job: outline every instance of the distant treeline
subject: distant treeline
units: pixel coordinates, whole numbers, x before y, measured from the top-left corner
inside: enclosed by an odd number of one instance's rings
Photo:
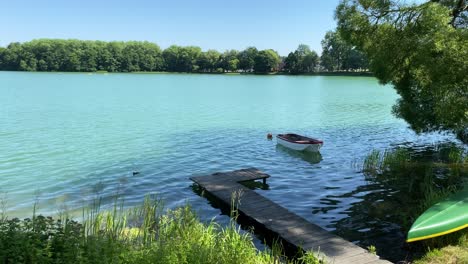
[[[271,49],[258,50],[254,47],[249,47],[242,51],[228,50],[222,53],[215,50],[202,51],[200,47],[192,46],[171,46],[163,51],[156,43],[131,41],[127,42],[114,42],[48,39],[41,39],[23,43],[11,43],[5,48],[0,47],[0,70],[7,71],[52,71],[75,72],[93,72],[97,71],[118,72],[154,71],[215,73],[234,72],[249,72],[260,73],[283,72],[293,74],[305,74],[320,71],[355,71],[367,69],[367,61],[361,53],[346,45],[335,32],[328,32],[322,42],[323,52],[321,58],[306,45],[299,45],[296,51],[292,52],[286,57],[280,57],[277,52]]]

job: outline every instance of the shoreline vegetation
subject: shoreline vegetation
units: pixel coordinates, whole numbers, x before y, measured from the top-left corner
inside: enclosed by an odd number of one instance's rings
[[[83,72],[46,71],[0,71],[1,72],[17,72],[40,73],[51,73],[74,74],[137,74],[146,74],[150,75],[155,74],[185,74],[222,75],[241,75],[264,76],[299,76],[297,77],[306,76],[340,76],[347,77],[345,76],[366,77],[375,77],[373,73],[369,71],[355,72],[348,72],[344,71],[338,72],[318,72],[299,74],[294,74],[283,72],[260,73],[250,72],[224,72],[219,73],[213,72],[176,72],[154,71],[146,71],[124,72],[111,72],[105,71]]]
[[[144,41],[113,42],[97,41],[87,41],[72,39],[39,39],[21,43],[11,43],[6,47],[0,47],[0,71],[59,72],[171,72],[198,73],[236,73],[310,75],[334,75],[338,74],[343,75],[368,74],[368,63],[363,54],[344,43],[336,32],[329,31],[322,42],[323,51],[321,57],[306,45],[302,44],[294,51],[283,57],[271,49],[259,50],[253,46],[241,51],[231,49],[221,52],[214,50],[203,51],[199,46],[179,46],[173,45],[163,50],[155,43]]]
[[[279,263],[292,264],[296,263],[311,264],[321,263],[312,252],[299,251],[295,256],[286,256],[280,244],[273,242],[272,249],[258,250],[253,243],[251,233],[241,231],[240,227],[235,224],[236,212],[232,212],[229,226],[222,227],[214,222],[202,223],[189,205],[170,210],[164,210],[161,200],[146,198],[141,206],[124,210],[123,203],[115,201],[113,209],[101,212],[99,200],[88,210],[83,210],[83,220],[79,222],[71,219],[64,213],[56,218],[35,215],[34,210],[32,217],[21,220],[17,218],[8,219],[4,211],[0,215],[0,263],[165,263],[249,263],[254,264]]]
[[[374,150],[368,154],[363,163],[361,169],[367,181],[385,186],[385,189],[397,190],[398,194],[388,199],[396,199],[401,206],[396,211],[391,208],[387,211],[380,212],[384,215],[391,215],[396,218],[405,237],[413,223],[423,212],[438,202],[443,200],[451,194],[464,188],[468,183],[468,154],[465,149],[449,144],[447,145],[438,145],[422,150],[415,151],[410,148],[400,147],[382,152]],[[468,263],[468,229],[466,228],[452,233],[416,242],[406,243],[406,247],[411,249],[413,256],[412,263],[419,264],[453,263]]]

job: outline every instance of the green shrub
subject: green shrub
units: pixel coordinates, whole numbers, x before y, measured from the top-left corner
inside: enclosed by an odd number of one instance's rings
[[[278,259],[282,258],[281,252],[269,250],[258,251],[253,244],[251,233],[242,233],[233,221],[228,227],[222,227],[213,222],[207,224],[201,223],[189,205],[173,210],[169,210],[164,213],[160,201],[146,199],[143,205],[129,210],[124,210],[122,206],[114,206],[112,211],[100,212],[98,207],[84,213],[83,223],[67,219],[54,219],[50,217],[36,216],[22,220],[16,218],[10,219],[6,218],[0,219],[0,263],[160,263],[260,263],[278,263]],[[307,253],[297,260],[303,263],[319,263],[312,253]],[[294,263],[287,260],[282,263]]]

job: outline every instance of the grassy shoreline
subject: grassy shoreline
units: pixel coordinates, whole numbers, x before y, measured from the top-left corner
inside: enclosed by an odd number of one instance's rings
[[[450,145],[445,146],[440,145],[423,151],[413,151],[409,148],[401,147],[381,152],[374,150],[365,159],[361,169],[368,181],[381,184],[389,189],[398,190],[398,198],[402,201],[398,211],[383,212],[398,216],[403,233],[406,234],[416,219],[425,211],[432,206],[468,184],[468,154],[465,149]],[[406,243],[406,247],[410,248],[412,263],[418,264],[459,263],[468,263],[468,227],[453,233],[415,242]]]
[[[274,243],[270,249],[258,250],[253,243],[251,233],[243,232],[235,223],[235,216],[227,227],[222,227],[214,222],[202,223],[188,204],[172,210],[164,211],[160,201],[146,199],[143,205],[129,209],[123,209],[123,205],[116,205],[109,211],[101,211],[98,207],[83,212],[84,219],[80,222],[67,218],[66,214],[56,218],[32,215],[32,217],[21,220],[17,218],[8,219],[4,213],[0,214],[0,263],[198,263],[247,263],[257,264],[267,263],[314,264],[325,263],[310,252],[299,252],[293,257],[286,255],[281,245]],[[468,229],[460,236],[444,246],[428,248],[427,252],[409,262],[415,264],[468,263]]]
[[[292,259],[284,255],[280,246],[275,245],[270,249],[259,251],[253,244],[251,234],[241,231],[233,220],[228,227],[222,227],[214,222],[202,223],[189,205],[166,211],[162,207],[162,203],[158,200],[146,199],[142,206],[123,210],[123,204],[117,204],[109,211],[100,211],[99,206],[83,212],[83,221],[79,222],[69,219],[66,215],[56,218],[33,215],[23,220],[16,218],[8,219],[3,212],[0,216],[0,263],[189,263],[245,263],[249,264],[276,263],[292,263],[319,264],[318,259],[311,253],[305,252]]]

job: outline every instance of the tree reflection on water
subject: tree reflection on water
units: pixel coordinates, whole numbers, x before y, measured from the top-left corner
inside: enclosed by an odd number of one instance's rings
[[[348,209],[343,212],[347,216],[339,220],[331,222],[330,226],[336,229],[335,233],[364,247],[372,245],[376,247],[379,255],[392,261],[398,261],[404,259],[410,259],[412,254],[419,254],[428,247],[422,243],[405,244],[407,232],[416,218],[432,205],[444,198],[452,192],[461,188],[468,183],[468,166],[466,150],[451,144],[427,147],[402,147],[382,153],[375,151],[368,155],[361,170],[369,184],[357,187],[354,191],[339,195],[328,195],[324,204],[330,206],[330,201],[348,197],[358,198],[360,201],[352,204]]]

